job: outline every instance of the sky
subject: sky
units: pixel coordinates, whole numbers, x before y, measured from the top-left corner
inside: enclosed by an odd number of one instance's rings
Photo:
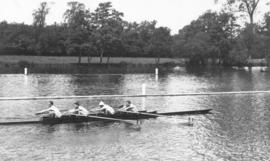
[[[172,34],[178,33],[178,30],[187,25],[193,20],[197,19],[201,15],[208,10],[212,10],[216,11],[220,9],[221,4],[215,4],[213,0],[76,0],[83,3],[92,11],[96,9],[99,3],[104,2],[111,1],[113,6],[115,9],[124,13],[124,19],[131,22],[132,21],[140,22],[146,20],[148,21],[157,20],[157,26],[165,26],[170,28]],[[34,10],[38,8],[40,3],[46,0],[6,0],[1,2],[0,11],[0,21],[6,20],[8,22],[13,22],[31,24],[33,20],[32,14]],[[46,20],[46,24],[50,24],[63,22],[63,14],[67,8],[68,8],[66,3],[73,0],[47,0],[49,2],[49,7],[51,8]]]

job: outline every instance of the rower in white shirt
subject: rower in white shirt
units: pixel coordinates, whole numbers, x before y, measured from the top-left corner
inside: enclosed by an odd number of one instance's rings
[[[62,115],[60,111],[56,106],[55,108],[53,101],[49,101],[49,108],[36,113],[36,115],[45,114],[46,114],[46,117],[60,118]]]
[[[138,111],[137,107],[133,104],[132,105],[131,101],[127,100],[129,101],[126,101],[126,103],[123,107],[118,110],[123,111],[125,111],[138,112]]]
[[[110,106],[101,101],[99,104],[99,107],[95,109],[91,110],[92,111],[100,111],[105,113],[106,114],[112,115],[115,114],[115,110]]]
[[[88,116],[89,114],[88,110],[84,108],[84,107],[79,104],[79,102],[75,102],[74,105],[75,103],[75,108],[70,110],[69,109],[69,113],[76,114],[84,116]]]

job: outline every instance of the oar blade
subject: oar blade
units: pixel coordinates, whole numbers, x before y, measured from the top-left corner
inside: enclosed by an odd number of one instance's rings
[[[130,125],[134,125],[135,124],[131,122],[126,120],[113,118],[107,117],[101,116],[103,117],[99,116],[88,115],[88,117],[93,118],[98,120],[102,120],[113,121],[122,122]]]

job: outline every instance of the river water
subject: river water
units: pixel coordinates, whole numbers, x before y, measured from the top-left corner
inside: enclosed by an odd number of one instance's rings
[[[122,123],[115,123],[105,124],[101,122],[82,124],[66,124],[50,126],[44,125],[34,125],[0,126],[0,160],[107,160],[121,160],[125,161],[138,160],[181,160],[185,161],[196,160],[219,161],[232,160],[270,160],[270,127],[269,94],[251,94],[249,95],[240,95],[172,97],[136,98],[104,98],[103,101],[113,106],[117,106],[129,99],[139,107],[145,105],[147,110],[157,110],[162,112],[179,111],[184,110],[213,108],[213,114],[202,116],[191,116],[194,120],[193,126],[186,126],[187,116],[183,117],[162,118],[146,120],[142,122],[139,129],[127,126]],[[33,96],[81,95],[104,94],[140,94],[142,84],[146,83],[146,94],[160,94],[190,92],[229,91],[252,90],[270,90],[270,73],[263,73],[258,70],[249,71],[245,70],[228,70],[212,71],[188,72],[184,71],[161,75],[157,78],[152,74],[97,75],[79,75],[33,74],[26,76],[18,74],[0,74],[0,97]],[[48,100],[37,100],[33,101],[0,101],[0,111],[1,121],[36,119],[33,113],[47,107]],[[90,99],[72,100],[55,100],[55,105],[61,109],[72,108],[74,101],[79,101],[88,109],[95,107],[101,99]]]

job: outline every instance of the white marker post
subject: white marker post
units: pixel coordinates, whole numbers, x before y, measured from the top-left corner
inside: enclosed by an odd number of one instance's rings
[[[145,95],[146,93],[146,84],[144,82],[142,85],[142,95]]]
[[[155,68],[155,80],[157,83],[158,79],[158,68]]]
[[[158,71],[159,73],[158,69],[159,68],[155,68],[155,75],[158,75]]]
[[[25,66],[24,71],[24,75],[27,75],[28,74],[28,70]]]
[[[146,85],[144,82],[142,85],[142,95],[146,95]],[[141,108],[143,108],[140,110],[145,110],[145,97],[142,97],[142,104]]]

